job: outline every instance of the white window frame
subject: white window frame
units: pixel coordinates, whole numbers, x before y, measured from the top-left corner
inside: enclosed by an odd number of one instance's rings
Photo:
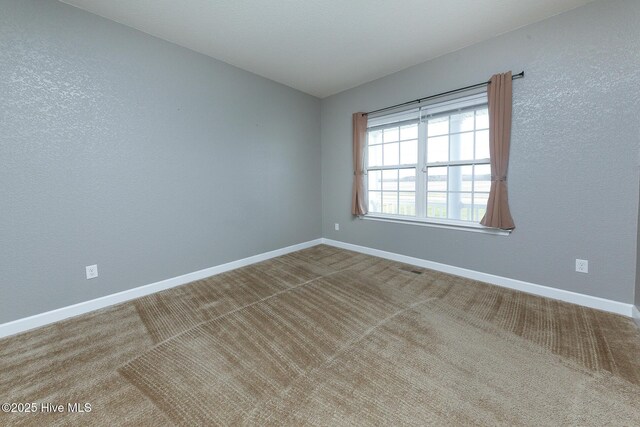
[[[427,168],[437,166],[451,166],[490,165],[490,158],[458,161],[430,162],[427,158],[427,118],[444,113],[451,113],[472,108],[476,110],[487,105],[487,99],[486,92],[482,92],[449,99],[403,110],[398,110],[370,118],[367,130],[367,143],[365,151],[365,173],[367,177],[369,170],[401,169],[405,167],[416,167],[416,173],[416,215],[412,216],[371,212],[361,217],[362,219],[433,227],[485,233],[499,235],[509,235],[512,230],[503,230],[484,226],[475,221],[427,217]],[[400,164],[396,166],[377,166],[369,168],[368,158],[369,146],[368,139],[370,130],[413,122],[418,122],[418,163],[409,165]],[[368,179],[365,179],[367,206],[369,196]],[[447,201],[451,191],[447,187]],[[472,198],[475,191],[472,183]],[[415,119],[408,118],[415,114]]]

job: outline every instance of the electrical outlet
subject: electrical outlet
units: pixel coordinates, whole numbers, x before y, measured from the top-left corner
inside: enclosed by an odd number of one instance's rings
[[[588,273],[588,260],[576,259],[576,264],[575,268],[576,272],[587,273]]]
[[[91,265],[85,267],[86,271],[86,278],[88,279],[92,279],[98,277],[98,270],[97,265]]]
[[[334,226],[335,231],[339,231],[340,230],[340,226],[339,223],[335,223]]]

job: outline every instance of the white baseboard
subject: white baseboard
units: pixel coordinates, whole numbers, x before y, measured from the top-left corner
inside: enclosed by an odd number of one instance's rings
[[[571,303],[617,314],[632,317],[633,305],[625,303],[554,288],[467,269],[417,258],[381,250],[323,238],[321,243],[366,254],[451,274],[483,282],[528,293]]]
[[[6,337],[120,303],[124,302],[225,272],[321,244],[325,244],[395,261],[418,266],[529,293],[631,317],[640,325],[640,313],[634,305],[535,284],[458,267],[385,251],[324,238],[320,238],[216,266],[124,291],[6,323],[0,325],[0,338]]]
[[[0,338],[13,335],[103,308],[161,291],[242,267],[321,244],[322,238],[310,241],[294,245],[208,268],[139,287],[61,308],[6,323],[0,325]]]
[[[632,306],[632,316],[636,324],[640,327],[640,311],[637,306]]]

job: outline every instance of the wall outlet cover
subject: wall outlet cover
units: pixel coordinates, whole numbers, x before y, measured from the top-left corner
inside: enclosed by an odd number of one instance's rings
[[[576,272],[584,273],[588,273],[588,260],[576,259],[576,268],[575,266]]]
[[[86,270],[86,278],[88,279],[92,279],[98,277],[98,270],[97,265],[95,265],[85,266]]]

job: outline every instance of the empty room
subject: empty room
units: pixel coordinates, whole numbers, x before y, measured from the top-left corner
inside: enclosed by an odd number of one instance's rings
[[[0,0],[0,426],[86,425],[463,426],[640,426],[640,0]]]

